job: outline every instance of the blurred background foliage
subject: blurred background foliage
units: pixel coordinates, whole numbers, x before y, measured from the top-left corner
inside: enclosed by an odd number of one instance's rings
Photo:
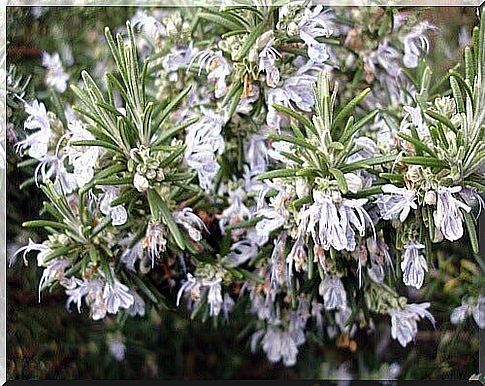
[[[391,363],[399,363],[401,379],[465,379],[478,372],[479,346],[478,329],[471,319],[457,327],[448,322],[451,309],[460,304],[461,289],[479,270],[469,258],[468,241],[463,238],[463,246],[452,249],[444,244],[437,260],[426,295],[432,302],[437,324],[436,330],[419,331],[415,344],[404,349],[391,339],[388,325],[376,326],[375,335],[358,334],[351,340],[342,335],[335,345],[323,341],[316,332],[309,337],[299,356],[297,365],[290,368],[269,363],[262,353],[252,354],[248,342],[250,317],[241,310],[235,310],[227,323],[216,327],[209,323],[194,321],[183,311],[152,312],[144,318],[122,320],[114,317],[96,323],[85,314],[66,311],[64,293],[44,293],[39,304],[37,288],[41,272],[32,264],[28,267],[18,264],[8,270],[7,341],[7,366],[9,379],[146,379],[150,378],[173,379],[203,379],[226,378],[260,379],[269,378],[318,378],[333,379],[349,377],[365,379],[382,379],[392,375]],[[96,66],[108,59],[108,51],[102,35],[105,25],[115,30],[135,13],[135,7],[9,7],[7,14],[7,66],[15,66],[18,73],[31,79],[24,98],[29,101],[34,94],[40,99],[49,95],[44,84],[45,69],[41,65],[41,51],[59,52],[74,83],[83,68],[96,73]],[[12,146],[22,128],[23,115],[21,109],[9,108],[8,149],[7,231],[9,256],[30,238],[37,240],[42,236],[22,229],[20,224],[38,214],[43,198],[34,185],[18,187],[32,176],[33,170],[16,168],[20,160]],[[429,59],[436,76],[453,66],[461,58],[460,39],[469,39],[467,33],[476,22],[475,8],[443,8],[415,9],[420,17],[430,20],[441,29],[434,34]],[[126,357],[119,361],[110,353],[109,340],[116,336],[126,344]],[[67,90],[65,96],[68,101],[73,95]]]

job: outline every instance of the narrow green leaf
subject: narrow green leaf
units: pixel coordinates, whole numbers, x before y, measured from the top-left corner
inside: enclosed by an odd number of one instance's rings
[[[423,151],[427,153],[435,158],[437,158],[437,154],[421,141],[415,138],[409,136],[403,133],[398,133],[398,136],[404,139],[414,145],[415,149],[418,150]]]
[[[23,222],[22,227],[28,228],[32,228],[49,227],[56,229],[69,229],[69,227],[65,224],[53,221],[43,220],[35,220],[31,221]]]
[[[345,178],[343,173],[339,170],[334,168],[330,168],[329,171],[335,178],[337,182],[337,184],[340,190],[345,195],[348,191],[348,186]]]
[[[416,156],[412,157],[402,157],[400,161],[407,164],[411,164],[424,166],[431,167],[445,167],[448,165],[445,161],[434,158],[421,156]]]
[[[265,27],[265,23],[260,23],[252,30],[246,38],[236,57],[236,61],[239,61],[243,59],[249,52],[258,38],[261,36]]]
[[[299,122],[305,127],[312,131],[315,135],[319,135],[318,134],[310,119],[304,115],[284,106],[276,104],[271,105],[278,111],[286,114],[293,118]]]
[[[267,179],[279,178],[294,177],[295,177],[298,170],[299,169],[282,169],[280,170],[276,170],[270,171],[263,173],[257,177],[257,180],[260,181]]]
[[[472,251],[474,255],[478,255],[479,253],[479,245],[477,236],[475,223],[472,216],[469,212],[462,211],[464,218],[469,237],[472,249]]]
[[[340,122],[342,120],[347,117],[362,100],[368,95],[371,90],[370,88],[366,88],[343,107],[337,115],[333,121],[333,127],[337,127],[337,126]]]
[[[164,201],[156,191],[152,189],[148,191],[149,196],[151,196],[151,201],[150,205],[155,206],[158,213],[159,217],[167,226],[177,245],[180,249],[185,250],[185,244],[179,228],[175,222],[171,213]]]

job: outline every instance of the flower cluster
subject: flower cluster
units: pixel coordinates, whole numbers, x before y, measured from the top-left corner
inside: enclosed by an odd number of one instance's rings
[[[38,291],[57,284],[66,292],[68,308],[87,309],[94,321],[115,313],[144,316],[148,307],[187,306],[193,318],[230,320],[230,314],[239,304],[254,316],[251,350],[261,347],[270,361],[294,365],[308,329],[316,327],[325,338],[353,337],[359,329],[385,319],[392,337],[404,347],[417,338],[418,322],[427,319],[435,325],[430,302],[413,303],[406,297],[426,286],[436,243],[463,241],[467,233],[474,254],[479,254],[474,212],[485,184],[484,169],[485,25],[474,30],[474,46],[465,48],[465,75],[452,70],[449,76],[449,92],[436,87],[425,59],[434,25],[413,20],[409,15],[373,8],[355,10],[308,7],[298,1],[278,8],[263,6],[204,9],[195,16],[188,12],[137,12],[122,35],[105,34],[117,69],[106,74],[104,85],[83,71],[81,86],[70,85],[77,104],[60,109],[46,100],[24,101],[26,138],[17,141],[16,150],[36,163],[35,180],[47,197],[44,208],[48,218],[26,222],[25,227],[45,227],[49,239],[20,248],[26,263],[29,251],[37,251],[37,264],[44,269]],[[451,321],[460,324],[469,314],[483,328],[483,293],[468,298],[452,312]],[[64,94],[68,80],[58,56],[43,55],[47,85]],[[111,337],[110,350],[116,358],[124,358],[125,346],[120,339]],[[377,31],[371,24],[384,26]]]

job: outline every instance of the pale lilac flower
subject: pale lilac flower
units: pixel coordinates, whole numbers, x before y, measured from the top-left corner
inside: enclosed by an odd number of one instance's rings
[[[229,201],[230,205],[226,208],[223,211],[219,218],[219,227],[222,234],[226,234],[226,227],[235,225],[241,222],[249,220],[252,216],[251,212],[243,202],[245,198],[245,193],[243,189],[239,188],[233,191],[229,191]],[[234,230],[235,237],[239,235],[244,231],[241,231]]]
[[[175,222],[182,225],[188,232],[191,239],[195,241],[199,241],[203,238],[201,233],[204,229],[207,233],[208,231],[203,221],[195,214],[191,208],[184,208],[181,210],[179,210],[173,213],[173,215]]]
[[[138,9],[135,14],[131,19],[131,24],[136,28],[140,29],[153,39],[157,39],[161,36],[165,35],[165,28],[163,24],[158,21],[155,17],[148,15],[143,9]]]
[[[92,180],[94,176],[94,171],[95,165],[100,154],[100,149],[94,146],[84,147],[72,146],[71,143],[76,141],[87,140],[92,140],[96,138],[87,130],[82,122],[78,120],[75,120],[68,123],[69,136],[70,136],[67,146],[65,150],[68,161],[74,168],[73,173],[78,187],[81,188]]]
[[[347,239],[347,244],[345,248],[346,250],[353,251],[356,246],[354,227],[356,229],[361,237],[365,235],[366,223],[369,223],[374,229],[373,223],[369,215],[363,207],[367,203],[368,199],[344,199],[341,203],[339,209],[340,221],[342,229]]]
[[[261,345],[269,361],[275,363],[282,360],[285,366],[293,366],[296,362],[298,351],[297,345],[293,340],[289,333],[276,326],[269,326],[266,331],[262,330],[256,332],[252,337],[251,347],[255,349],[257,343],[262,336]]]
[[[195,289],[199,293],[201,284],[191,273],[187,273],[186,279],[182,284],[177,294],[176,305],[179,306],[181,298],[186,291],[191,291]]]
[[[41,298],[40,294],[45,285],[49,284],[52,280],[56,280],[61,281],[64,277],[64,271],[70,264],[69,260],[65,258],[59,258],[47,263],[46,267],[43,271],[39,284],[38,294],[39,298],[39,303]]]
[[[52,134],[50,127],[49,119],[47,115],[47,111],[43,103],[40,103],[35,99],[32,104],[24,103],[26,113],[29,115],[24,123],[24,128],[30,130],[41,129],[31,134],[24,140],[18,142],[15,146],[17,150],[23,150],[29,147],[29,155],[34,158],[40,161],[47,155],[49,148],[49,144]]]
[[[193,63],[197,61],[199,68],[199,75],[204,68],[207,72],[207,79],[215,84],[215,97],[220,98],[226,94],[227,88],[226,77],[230,75],[232,71],[232,66],[224,57],[221,51],[203,50],[194,55],[191,60],[188,67],[190,68]]]
[[[126,311],[129,315],[133,317],[137,315],[142,316],[142,318],[145,314],[145,302],[141,296],[133,290],[131,288],[129,291],[130,293],[133,297],[133,303]]]
[[[410,125],[415,127],[420,139],[425,139],[423,138],[429,137],[429,129],[427,124],[424,120],[422,111],[419,105],[415,107],[407,106],[402,107],[407,112],[402,121],[400,129],[402,131],[409,131]]]
[[[101,188],[104,193],[100,201],[100,210],[103,214],[111,216],[112,220],[112,225],[117,226],[122,225],[126,223],[128,217],[126,209],[122,205],[118,205],[114,207],[110,206],[112,202],[119,197],[119,188],[112,186],[102,186]]]
[[[81,312],[82,299],[84,298],[86,303],[90,309],[92,320],[98,320],[103,319],[106,315],[106,303],[103,297],[103,289],[104,283],[98,278],[94,279],[84,280],[75,279],[72,283],[72,286],[66,290],[66,294],[69,296],[67,300],[66,306],[69,310],[71,303],[74,302],[77,306],[78,312]]]
[[[249,167],[249,170],[254,171],[262,172],[267,169],[268,161],[268,149],[265,136],[257,133],[253,133],[250,137],[245,143],[244,150],[245,148],[245,160]]]
[[[139,269],[141,273],[145,274],[149,272],[151,268],[151,262],[148,256],[144,250],[142,241],[139,241],[130,248],[128,248],[129,243],[131,240],[131,238],[127,239],[123,239],[121,244],[126,248],[121,256],[120,260],[126,267],[128,269],[133,272],[136,272],[135,267],[135,263],[139,260]]]
[[[347,244],[348,244],[346,232],[342,227],[338,214],[337,208],[330,196],[320,191],[313,191],[314,202],[304,213],[309,217],[307,232],[311,234],[315,244],[321,246],[326,250],[332,247],[339,251],[347,248]]]
[[[323,297],[324,301],[325,308],[328,310],[339,309],[343,309],[347,307],[347,298],[345,289],[341,281],[338,277],[326,275],[322,282],[320,283],[319,288],[319,294]]]
[[[46,76],[46,86],[51,87],[58,92],[61,93],[65,92],[67,88],[67,82],[69,78],[69,75],[65,73],[64,69],[61,62],[60,57],[58,53],[52,54],[52,55],[46,52],[43,52],[42,57],[42,65],[47,68],[48,72]]]
[[[223,299],[222,307],[222,311],[224,316],[225,321],[228,321],[229,317],[229,313],[233,310],[235,303],[231,296],[227,293],[225,293]]]
[[[194,54],[193,43],[191,42],[188,46],[178,47],[173,47],[169,53],[163,58],[162,63],[163,68],[167,73],[171,73],[175,72],[181,68],[189,65]]]
[[[282,55],[273,47],[274,37],[272,37],[266,44],[260,52],[259,55],[259,72],[265,72],[266,76],[266,83],[268,86],[273,88],[276,87],[280,80],[280,74],[278,69],[275,64],[276,60]]]
[[[417,326],[417,322],[426,317],[434,326],[435,320],[431,313],[427,309],[430,305],[430,303],[422,303],[420,304],[408,304],[402,309],[395,309],[390,311],[391,321],[391,335],[393,339],[397,339],[402,346],[404,347],[415,338],[418,330]]]
[[[455,241],[459,239],[463,236],[463,216],[460,210],[461,209],[467,212],[471,212],[471,207],[467,205],[453,196],[454,193],[459,193],[463,189],[459,186],[449,187],[440,186],[437,191],[437,207],[434,216],[435,223],[445,238],[451,241]]]
[[[315,38],[322,37],[327,37],[327,38],[333,34],[332,24],[332,16],[329,10],[323,11],[323,5],[318,5],[312,9],[305,8],[303,17],[298,24],[300,38],[304,41],[308,48],[308,55],[313,62],[322,63],[329,58],[325,43],[319,43]]]
[[[413,68],[417,67],[419,57],[423,54],[427,54],[429,50],[429,40],[425,33],[426,31],[437,28],[427,22],[423,22],[413,27],[411,31],[402,37],[400,39],[404,45],[404,49],[403,64],[408,68]]]
[[[459,306],[452,311],[450,318],[451,324],[459,324],[463,322],[468,316],[472,315],[476,323],[480,329],[485,329],[485,297],[481,296],[474,302],[466,303],[462,300],[462,305]]]
[[[382,186],[382,191],[386,194],[380,195],[376,201],[383,219],[386,220],[390,220],[398,218],[401,222],[405,221],[409,214],[411,209],[417,209],[416,198],[416,192],[405,188],[399,188],[390,184]]]
[[[257,212],[257,216],[262,217],[262,218],[255,226],[258,237],[260,237],[263,242],[262,244],[266,243],[269,238],[270,233],[276,230],[284,225],[285,221],[285,217],[276,210],[272,208],[265,208],[267,209],[262,209]]]
[[[384,69],[387,74],[392,77],[397,77],[400,73],[400,65],[399,60],[401,55],[397,49],[391,45],[387,39],[383,39],[379,44],[377,50],[372,51],[371,53],[364,57],[364,62],[366,66],[366,70],[375,75],[379,78],[379,73],[377,67],[377,65]]]
[[[213,181],[220,167],[216,158],[218,154],[222,154],[224,147],[224,140],[221,134],[223,122],[223,118],[205,111],[203,117],[196,123],[188,128],[187,132],[186,141],[187,147],[185,153],[185,162],[189,166],[197,171],[200,185],[204,190],[208,190],[212,187]]]
[[[472,311],[472,314],[475,321],[479,327],[481,329],[485,329],[485,297],[481,296],[479,296],[478,300]]]
[[[420,289],[424,281],[425,271],[428,271],[427,263],[425,257],[421,255],[420,250],[426,248],[421,244],[415,241],[411,240],[404,245],[405,250],[401,264],[401,268],[403,273],[403,281],[405,285],[415,287],[416,289]]]
[[[306,74],[297,74],[286,79],[281,88],[276,88],[267,90],[266,99],[268,110],[266,120],[267,125],[272,129],[280,130],[282,126],[288,122],[288,118],[283,114],[278,112],[273,106],[273,104],[282,105],[286,107],[290,107],[294,104],[303,111],[310,112],[314,104],[314,99],[312,90],[312,86],[316,80],[316,77]]]
[[[455,308],[452,312],[450,316],[450,322],[455,325],[464,322],[465,319],[469,316],[471,312],[471,308],[469,304],[465,304],[461,303],[463,304]]]
[[[128,287],[120,282],[115,276],[113,272],[113,283],[107,282],[104,287],[103,294],[103,298],[105,301],[106,309],[107,313],[116,314],[120,308],[129,309],[133,305],[134,301],[134,297],[130,292]]]
[[[203,285],[208,288],[208,294],[207,298],[209,307],[209,316],[218,316],[222,308],[223,303],[221,283],[222,279],[216,279],[209,281],[203,281]]]
[[[125,345],[119,336],[114,336],[116,337],[109,337],[107,343],[109,351],[116,361],[121,362],[125,359],[126,346]]]
[[[269,275],[271,287],[273,289],[277,289],[284,284],[288,276],[286,270],[287,266],[285,263],[285,247],[288,236],[286,232],[281,232],[278,236],[274,241],[274,245],[270,259],[269,263],[270,271]]]
[[[256,244],[251,240],[247,239],[243,239],[231,245],[230,253],[227,254],[226,259],[231,265],[236,266],[243,264],[257,255],[258,249]]]

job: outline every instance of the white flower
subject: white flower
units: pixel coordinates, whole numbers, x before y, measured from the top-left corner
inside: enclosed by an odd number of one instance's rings
[[[320,245],[326,250],[332,247],[339,251],[345,249],[347,246],[347,236],[345,231],[342,227],[338,214],[337,208],[330,196],[319,191],[313,191],[314,203],[306,210],[306,214],[309,218],[307,232],[311,234],[316,245]]]
[[[280,80],[280,74],[278,68],[274,65],[278,57],[281,57],[281,54],[273,47],[274,35],[266,44],[259,54],[259,72],[265,72],[266,76],[266,83],[268,86],[273,88],[276,87]],[[273,32],[271,29],[271,35]]]
[[[123,361],[125,357],[126,347],[125,345],[119,336],[115,336],[113,337],[109,337],[107,342],[108,348],[111,354],[115,359],[115,360],[119,362]]]
[[[211,82],[215,83],[215,97],[219,98],[225,95],[227,91],[226,77],[230,75],[232,71],[232,66],[224,57],[221,51],[203,50],[194,55],[188,67],[190,68],[193,63],[197,61],[199,68],[199,75],[204,68],[208,72],[207,79]]]
[[[137,293],[133,290],[130,290],[130,294],[132,295],[134,300],[132,305],[127,309],[127,313],[131,316],[135,316],[138,315],[143,317],[145,314],[145,303],[142,297]]]
[[[133,180],[133,184],[136,189],[140,192],[142,192],[147,191],[150,186],[149,181],[143,176],[137,173],[136,173]]]
[[[87,130],[82,122],[78,120],[75,120],[68,123],[68,127],[70,138],[67,146],[65,150],[66,152],[66,156],[74,169],[73,173],[78,187],[81,188],[92,180],[94,176],[94,171],[95,165],[100,154],[99,148],[94,146],[81,148],[76,146],[71,146],[71,143],[75,141],[86,140],[92,140],[96,138]]]
[[[230,205],[224,210],[219,218],[219,227],[222,234],[226,234],[226,227],[235,225],[241,222],[249,220],[252,217],[251,212],[246,206],[243,201],[245,196],[245,192],[240,188],[229,192],[229,199]],[[236,232],[237,235],[240,232]]]
[[[222,293],[221,283],[221,279],[217,279],[213,281],[203,281],[204,286],[208,287],[208,297],[207,297],[209,308],[209,316],[216,316],[220,313],[222,306],[223,302]]]
[[[42,65],[48,69],[48,72],[46,76],[46,83],[48,87],[51,87],[58,92],[62,93],[66,91],[67,87],[67,82],[69,78],[68,74],[66,74],[64,70],[58,53],[51,55],[47,52],[43,52],[42,57]]]
[[[152,16],[149,16],[144,10],[138,9],[135,14],[131,19],[131,23],[133,27],[138,28],[144,32],[153,39],[157,39],[161,36],[165,35],[165,26]]]
[[[397,218],[403,223],[408,216],[411,209],[417,209],[416,199],[416,195],[415,191],[404,188],[399,188],[390,184],[382,186],[382,191],[387,194],[379,196],[376,202],[384,220],[389,220]]]
[[[257,342],[264,335],[261,341],[262,347],[269,361],[275,363],[282,360],[285,366],[293,366],[296,362],[298,351],[297,345],[287,331],[283,331],[279,326],[270,326],[266,331],[260,330],[253,334],[251,341],[251,345],[254,352]]]
[[[37,251],[37,256],[38,266],[44,266],[44,260],[45,256],[52,252],[52,248],[48,247],[46,243],[39,244],[34,242],[29,238],[28,245],[20,248],[13,255],[10,260],[10,266],[12,266],[15,262],[18,254],[23,253],[23,259],[26,266],[28,263],[26,257],[27,253],[33,251]]]
[[[459,306],[452,311],[450,318],[451,324],[459,324],[463,322],[468,316],[472,315],[476,323],[480,329],[485,329],[485,297],[479,296],[475,303],[471,302],[466,304],[463,300],[461,305]]]
[[[323,297],[324,301],[325,308],[328,310],[339,309],[343,309],[347,307],[347,301],[346,292],[344,287],[341,281],[338,277],[326,275],[322,282],[320,283],[319,288],[319,294]]]
[[[31,134],[24,140],[19,142],[15,145],[18,150],[23,150],[29,147],[29,156],[38,160],[43,160],[47,155],[49,148],[49,144],[52,134],[50,127],[49,119],[47,115],[47,111],[43,103],[40,103],[35,99],[32,104],[24,103],[26,113],[29,115],[24,123],[24,128],[30,130],[41,129]]]
[[[114,278],[114,272],[112,273],[113,279],[113,283],[107,282],[104,287],[103,294],[103,298],[105,302],[106,309],[107,313],[116,314],[120,308],[129,309],[133,305],[134,301],[134,297],[130,292],[128,287],[120,282],[115,276]]]
[[[204,116],[196,123],[188,128],[186,139],[185,161],[187,165],[196,170],[198,174],[200,186],[205,190],[210,190],[214,179],[220,167],[216,159],[217,155],[222,153],[224,149],[224,140],[221,134],[223,122],[221,117],[210,113],[204,110]]]
[[[407,113],[402,120],[400,130],[404,131],[408,130],[411,125],[415,127],[420,139],[424,138],[429,137],[429,129],[427,124],[424,120],[422,111],[420,105],[415,106],[417,107],[405,106],[403,108]]]
[[[184,47],[173,47],[169,53],[163,58],[162,65],[164,69],[167,73],[175,72],[184,66],[186,66],[190,63],[194,53],[192,42],[188,46]]]
[[[201,232],[203,230],[208,231],[203,221],[195,214],[193,212],[191,208],[183,208],[182,210],[176,211],[173,215],[175,222],[181,224],[188,232],[191,239],[195,241],[200,241],[202,237]]]
[[[243,239],[233,244],[230,251],[226,257],[226,260],[236,267],[244,263],[253,258],[257,255],[258,249],[256,244],[251,240],[247,239]]]
[[[152,262],[152,269],[155,263],[155,259],[159,257],[160,253],[165,252],[167,243],[166,237],[166,232],[165,228],[161,225],[157,223],[153,222],[149,222],[144,240],[143,241],[143,248],[148,250],[148,255]]]
[[[104,192],[101,199],[100,204],[100,210],[103,214],[111,216],[112,220],[112,225],[117,226],[125,224],[127,220],[128,215],[126,209],[122,205],[118,205],[114,207],[111,206],[111,204],[119,195],[119,188],[111,186],[102,186],[101,188]]]
[[[402,346],[404,347],[415,338],[418,330],[417,327],[417,322],[422,318],[426,318],[431,321],[434,326],[434,318],[430,312],[426,310],[430,305],[430,303],[422,303],[420,304],[408,304],[402,309],[395,309],[390,311],[391,321],[391,335],[393,339],[397,339]]]
[[[427,22],[422,22],[417,25],[407,34],[400,38],[404,45],[404,49],[403,64],[408,68],[413,68],[417,67],[419,58],[422,53],[427,54],[429,50],[429,41],[425,33],[428,29],[434,29],[436,28]]]
[[[268,208],[266,209],[262,209],[257,212],[257,216],[258,216],[263,218],[256,224],[256,231],[258,236],[263,241],[262,244],[266,243],[269,238],[270,233],[274,231],[284,225],[285,221],[285,217],[272,208]]]
[[[61,259],[56,259],[48,263],[46,267],[43,271],[42,276],[39,283],[39,303],[40,301],[40,294],[43,287],[48,284],[53,280],[61,281],[64,277],[64,271],[70,264],[69,260],[65,258],[59,258]]]
[[[373,229],[373,222],[370,217],[363,207],[363,205],[367,203],[368,199],[344,199],[341,203],[339,209],[340,220],[341,226],[347,241],[345,249],[351,251],[355,250],[356,245],[354,228],[356,229],[361,237],[365,235],[366,223],[370,223]]]
[[[404,245],[405,250],[401,264],[401,268],[403,273],[403,281],[405,285],[415,287],[416,289],[420,289],[424,281],[425,271],[428,272],[427,262],[423,255],[420,254],[420,250],[424,249],[424,245],[411,240]]]
[[[298,24],[300,34],[300,38],[304,41],[308,48],[308,55],[310,59],[317,63],[322,63],[328,59],[328,55],[325,43],[320,43],[315,39],[318,37],[328,37],[332,35],[333,31],[331,27],[331,15],[328,10],[323,11],[323,5],[318,5],[312,10],[309,8],[305,8],[303,17]]]
[[[85,280],[74,279],[71,286],[66,290],[66,294],[69,296],[66,303],[68,310],[73,302],[77,305],[78,312],[81,312],[82,299],[85,298],[85,302],[90,308],[92,320],[98,320],[103,319],[106,315],[106,303],[103,297],[103,289],[104,283],[98,278],[95,279]]]
[[[438,188],[437,193],[437,207],[434,216],[435,223],[445,238],[451,241],[455,241],[459,239],[463,236],[463,216],[460,210],[460,208],[468,212],[472,211],[470,207],[453,196],[453,193],[457,193],[461,191],[461,186],[449,187],[442,187],[444,186]]]

